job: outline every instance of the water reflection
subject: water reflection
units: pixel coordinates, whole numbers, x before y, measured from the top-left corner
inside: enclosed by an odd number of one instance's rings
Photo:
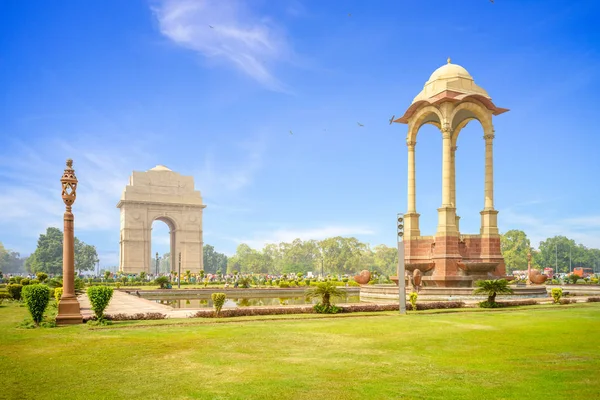
[[[301,305],[306,304],[315,304],[320,300],[316,299],[310,299],[303,296],[298,297],[241,297],[228,299],[225,301],[224,308],[232,308],[258,306]],[[213,304],[212,299],[187,298],[181,299],[165,299],[147,298],[158,303],[170,306],[174,308],[186,308],[190,309],[207,308],[212,308]],[[360,303],[359,295],[347,295],[342,297],[334,299],[334,303]]]

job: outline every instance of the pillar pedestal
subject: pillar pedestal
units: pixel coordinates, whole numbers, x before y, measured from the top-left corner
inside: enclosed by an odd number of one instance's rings
[[[438,224],[436,236],[446,236],[453,235],[457,236],[458,232],[456,224],[456,208],[452,207],[442,207],[438,209]]]
[[[419,237],[420,235],[419,220],[420,214],[416,213],[408,213],[404,215],[404,227],[405,237],[409,238],[414,237]]]
[[[497,225],[497,218],[498,210],[484,210],[480,212],[481,216],[481,225],[480,234],[484,237],[495,236],[499,235],[499,231]]]
[[[58,314],[56,318],[56,322],[58,325],[62,325],[79,324],[83,323],[83,318],[81,314],[80,308],[80,304],[75,296],[65,298],[61,298],[58,307]]]

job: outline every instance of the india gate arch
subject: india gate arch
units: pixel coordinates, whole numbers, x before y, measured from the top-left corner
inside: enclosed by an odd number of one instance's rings
[[[179,262],[178,258],[181,253],[181,271],[190,271],[196,273],[203,269],[203,240],[202,219],[204,206],[200,191],[195,190],[193,177],[180,175],[164,166],[159,165],[145,172],[133,172],[117,206],[120,210],[120,255],[119,270],[126,273],[138,274],[143,271],[153,274],[155,270],[151,263],[152,257],[151,250],[152,223],[157,220],[164,222],[169,226],[171,262],[171,269],[176,271]]]
[[[452,64],[449,58],[446,64],[434,71],[421,92],[415,97],[403,116],[392,122],[407,124],[408,128],[406,142],[408,150],[407,209],[404,219],[405,234],[404,238],[406,270],[413,273],[417,269],[421,271],[423,278],[430,286],[447,287],[459,287],[472,286],[474,280],[505,276],[505,266],[500,247],[500,236],[497,224],[498,211],[494,207],[493,142],[495,134],[492,118],[510,110],[497,107],[484,89],[476,85],[471,75],[461,65]],[[483,128],[485,177],[480,230],[479,234],[462,234],[457,213],[456,194],[455,163],[459,134],[471,120],[478,122]],[[426,124],[434,125],[440,130],[442,142],[442,199],[438,214],[437,230],[434,236],[422,236],[419,226],[419,215],[416,205],[416,176],[415,153],[419,129]]]

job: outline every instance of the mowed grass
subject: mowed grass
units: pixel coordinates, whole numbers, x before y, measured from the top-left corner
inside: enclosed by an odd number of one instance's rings
[[[27,315],[26,309],[16,304],[0,305],[0,398],[17,399],[571,399],[600,399],[600,304],[591,303],[541,308],[477,312],[419,313],[400,316],[395,313],[379,313],[313,318],[309,315],[288,319],[280,318],[222,319],[217,322],[206,319],[126,322],[100,328],[84,326],[36,329],[15,328]]]

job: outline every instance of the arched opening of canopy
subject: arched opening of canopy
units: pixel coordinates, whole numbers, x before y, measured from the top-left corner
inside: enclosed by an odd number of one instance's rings
[[[150,259],[151,263],[149,270],[151,275],[170,274],[172,262],[172,255],[175,251],[175,245],[176,241],[175,236],[176,233],[175,224],[171,219],[164,217],[159,217],[152,221],[152,229],[150,243],[151,255]]]
[[[415,184],[416,208],[421,215],[419,219],[419,223],[421,231],[435,231],[437,226],[437,213],[430,211],[439,208],[440,202],[440,188],[442,184],[442,143],[440,129],[432,123],[427,123],[420,127],[418,134],[418,144],[415,149]]]

